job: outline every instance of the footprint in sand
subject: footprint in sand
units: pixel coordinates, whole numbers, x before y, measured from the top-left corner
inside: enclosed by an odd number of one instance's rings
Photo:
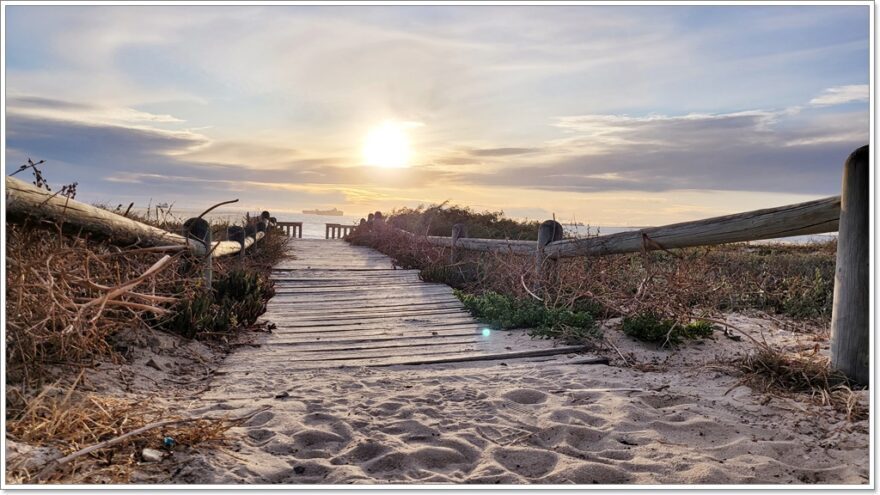
[[[264,442],[274,436],[275,436],[275,432],[267,429],[261,428],[254,428],[247,431],[247,436],[254,441],[258,443]]]
[[[547,394],[541,391],[533,389],[524,388],[522,389],[518,389],[508,392],[503,395],[508,400],[521,404],[539,404],[545,402],[547,399]]]
[[[383,444],[371,440],[367,440],[359,443],[351,449],[341,454],[337,457],[331,460],[331,464],[337,465],[344,464],[360,464],[375,459],[380,456],[389,452],[390,448]]]
[[[575,409],[563,408],[554,410],[549,416],[550,421],[563,424],[585,425],[593,427],[601,427],[608,423],[604,418],[581,410]]]
[[[500,464],[513,473],[529,478],[534,478],[546,475],[554,469],[559,459],[558,455],[552,452],[541,450],[525,448],[500,448],[493,451],[493,458]]]
[[[366,464],[364,469],[368,474],[395,472],[410,466],[410,459],[407,454],[395,451],[383,455],[380,457]]]
[[[418,449],[410,453],[411,459],[416,462],[419,466],[433,471],[440,470],[444,470],[459,467],[455,465],[467,464],[467,460],[461,453],[451,448],[430,446]]]
[[[632,478],[627,472],[614,466],[591,462],[582,462],[575,466],[553,474],[542,480],[542,482],[553,483],[596,484],[619,484],[629,482]]]
[[[264,411],[257,414],[244,423],[245,426],[252,427],[262,426],[275,417],[274,413],[268,411]]]
[[[313,429],[307,429],[298,432],[291,436],[294,444],[301,451],[310,451],[337,452],[343,448],[349,443],[350,439],[331,432]]]
[[[593,451],[601,449],[601,441],[606,437],[606,433],[596,429],[584,426],[570,425],[554,425],[547,428],[544,428],[534,433],[528,438],[528,442],[537,447],[547,448],[551,449],[563,444],[566,444],[579,450],[586,451]]]
[[[380,428],[380,431],[390,435],[400,436],[403,440],[410,441],[422,441],[430,439],[439,435],[437,430],[415,420],[405,420],[395,422]]]
[[[280,483],[289,484],[312,483],[320,483],[326,478],[331,471],[331,468],[313,461],[308,461],[304,462],[298,461],[290,461],[292,468],[288,475]]]

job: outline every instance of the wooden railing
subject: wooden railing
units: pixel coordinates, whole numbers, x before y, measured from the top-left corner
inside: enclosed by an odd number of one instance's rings
[[[288,237],[302,238],[302,222],[277,222],[277,226],[283,230]]]
[[[469,250],[507,252],[532,255],[541,249],[544,257],[553,259],[582,256],[597,256],[638,252],[644,250],[670,249],[780,238],[790,236],[837,232],[840,214],[840,195],[810,202],[711,218],[702,220],[641,229],[603,236],[575,239],[563,239],[551,240],[542,245],[533,241],[483,239],[430,236],[426,238],[431,244]],[[549,219],[545,224],[561,233],[562,226]]]
[[[43,190],[13,177],[6,176],[6,207],[7,219],[26,217],[46,219],[106,238],[115,244],[151,247],[164,251],[189,250],[203,259],[204,275],[206,286],[210,287],[212,280],[212,258],[238,254],[243,257],[247,250],[266,236],[273,223],[269,212],[264,212],[244,226],[232,226],[227,229],[226,240],[213,241],[209,223],[203,218],[190,218],[184,222],[181,235],[99,208]]]
[[[455,224],[450,237],[435,236],[419,237],[434,245],[450,248],[452,261],[457,260],[460,249],[536,256],[536,271],[554,270],[559,258],[606,255],[772,239],[794,236],[838,232],[837,260],[832,317],[832,364],[857,383],[868,384],[869,378],[869,182],[869,148],[865,146],[853,152],[844,163],[842,195],[796,204],[595,237],[576,239],[562,239],[562,226],[552,219],[540,224],[537,241],[526,241],[467,238],[465,225]]]
[[[353,225],[349,225],[333,223],[329,223],[325,225],[325,239],[340,239],[346,236],[354,230],[357,226]]]

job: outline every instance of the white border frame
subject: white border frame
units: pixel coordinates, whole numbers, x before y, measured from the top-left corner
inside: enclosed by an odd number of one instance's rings
[[[216,1],[108,1],[34,1],[10,0],[2,2],[3,35],[1,41],[0,74],[3,90],[0,100],[3,132],[0,139],[4,153],[0,157],[0,169],[6,176],[6,48],[5,27],[7,6],[57,5],[61,6],[82,5],[105,6],[111,5],[134,6],[207,6],[252,5],[325,6],[585,6],[595,5],[618,6],[824,6],[868,6],[870,14],[870,58],[869,62],[870,98],[870,183],[873,187],[870,192],[870,282],[870,329],[876,329],[875,320],[875,230],[876,212],[875,193],[876,189],[875,156],[874,94],[875,84],[875,6],[873,1],[750,1],[563,1],[402,1],[398,2],[380,1],[280,1],[276,2],[262,1],[249,2],[241,1],[220,2]],[[452,484],[446,485],[424,484],[326,485],[44,485],[7,485],[6,479],[5,399],[0,403],[0,422],[3,426],[4,435],[0,441],[0,491],[15,490],[37,490],[47,492],[75,490],[279,490],[316,491],[361,489],[366,490],[507,490],[624,490],[634,491],[649,490],[747,491],[760,490],[875,490],[875,389],[877,385],[875,361],[876,341],[872,330],[870,336],[870,375],[872,379],[872,388],[870,392],[869,431],[870,438],[869,459],[870,479],[868,485],[718,485],[490,485]],[[4,262],[0,268],[1,279],[6,281],[6,210],[4,206],[0,212],[5,225],[0,232]],[[0,349],[0,368],[5,372],[0,390],[5,398],[5,376],[6,348],[4,344]],[[6,290],[2,293],[3,307],[0,311],[0,321],[4,337],[6,326],[5,302]],[[5,195],[5,181],[1,187]]]

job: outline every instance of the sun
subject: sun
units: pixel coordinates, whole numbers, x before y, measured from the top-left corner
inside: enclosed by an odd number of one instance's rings
[[[405,130],[405,125],[388,121],[374,128],[368,133],[365,139],[363,149],[363,156],[365,165],[387,168],[406,168],[409,163],[411,151],[408,137]]]

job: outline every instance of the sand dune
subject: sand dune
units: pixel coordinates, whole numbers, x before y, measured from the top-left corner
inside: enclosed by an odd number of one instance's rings
[[[228,410],[235,414],[268,404],[272,408],[229,432],[232,440],[225,449],[206,449],[192,456],[172,478],[175,483],[325,483],[460,483],[639,484],[868,483],[868,422],[848,423],[827,409],[783,399],[770,399],[743,386],[735,387],[738,378],[697,364],[682,362],[661,372],[643,372],[621,367],[569,364],[578,356],[562,356],[539,361],[436,366],[429,368],[363,368],[347,370],[311,370],[264,379],[253,396],[236,396],[227,388],[220,396],[208,394],[195,412]],[[712,357],[712,346],[734,351],[744,345],[721,338],[675,355]],[[242,376],[221,378],[244,386],[248,379]],[[632,349],[644,345],[619,343]]]

